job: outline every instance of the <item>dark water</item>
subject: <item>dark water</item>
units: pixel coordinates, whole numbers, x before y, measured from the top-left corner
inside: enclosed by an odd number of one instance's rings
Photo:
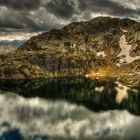
[[[112,79],[100,80],[92,80],[76,77],[78,78],[61,78],[45,80],[33,81],[24,81],[20,80],[12,81],[0,81],[0,140],[134,140],[140,140],[140,135],[139,131],[140,127],[140,87],[128,87]]]

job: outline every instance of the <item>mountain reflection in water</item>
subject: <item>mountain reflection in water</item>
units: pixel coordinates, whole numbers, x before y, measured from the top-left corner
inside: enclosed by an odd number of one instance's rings
[[[139,130],[140,126],[140,97],[139,93],[140,93],[139,87],[127,87],[118,82],[110,79],[108,80],[92,80],[76,77],[78,78],[61,78],[37,81],[0,81],[0,90],[1,88],[0,95],[0,140],[12,140],[25,140],[23,139],[34,140],[40,139],[43,140],[125,140],[133,140],[131,139],[139,140],[140,138]]]

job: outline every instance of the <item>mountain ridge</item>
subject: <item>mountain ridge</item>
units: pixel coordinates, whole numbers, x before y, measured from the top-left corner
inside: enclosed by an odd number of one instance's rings
[[[31,38],[21,46],[13,52],[6,55],[4,54],[0,56],[0,79],[28,79],[47,78],[65,76],[86,76],[90,77],[95,76],[101,76],[99,75],[95,75],[99,72],[106,77],[116,77],[124,79],[124,74],[127,78],[129,82],[132,77],[139,77],[140,69],[140,23],[130,19],[125,18],[123,19],[107,17],[98,17],[89,21],[74,22],[66,26],[61,29],[54,29],[48,32],[43,33],[38,35]],[[135,81],[139,82],[138,80]]]

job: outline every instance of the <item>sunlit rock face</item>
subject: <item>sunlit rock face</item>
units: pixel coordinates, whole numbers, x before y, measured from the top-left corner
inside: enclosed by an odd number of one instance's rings
[[[123,78],[122,74],[120,76],[119,73],[126,73],[128,77],[132,73],[133,77],[137,77],[139,70],[140,59],[139,52],[139,23],[129,19],[124,19],[105,17],[99,17],[92,20],[85,22],[75,22],[68,25],[64,27],[60,30],[52,30],[48,32],[43,33],[30,39],[24,44],[15,51],[9,54],[8,53],[8,57],[4,55],[0,57],[1,66],[0,71],[0,78],[7,79],[26,79],[47,78],[52,77],[85,75],[87,72],[97,70],[104,67],[110,67],[113,72],[109,72],[109,77],[119,77]],[[120,70],[120,72],[118,71],[115,70]]]

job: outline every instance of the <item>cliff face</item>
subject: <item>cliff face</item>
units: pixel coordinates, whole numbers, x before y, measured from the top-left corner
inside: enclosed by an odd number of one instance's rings
[[[92,20],[85,22],[76,22],[72,23],[65,27],[60,30],[52,30],[48,32],[43,33],[37,36],[33,37],[15,51],[8,54],[4,54],[0,56],[0,79],[19,79],[30,78],[28,79],[37,78],[45,78],[61,76],[71,76],[84,75],[89,72],[102,68],[106,67],[110,67],[112,71],[117,69],[122,71],[132,72],[136,74],[140,73],[140,24],[132,20],[128,19],[124,19],[105,17],[99,17]]]

